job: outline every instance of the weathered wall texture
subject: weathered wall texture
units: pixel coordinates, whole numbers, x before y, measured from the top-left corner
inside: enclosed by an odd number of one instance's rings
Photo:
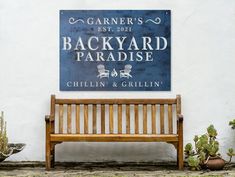
[[[221,143],[221,151],[223,156],[228,147],[235,147],[235,132],[230,129],[228,125],[229,120],[235,117],[235,69],[235,54],[234,50],[235,42],[235,0],[177,0],[144,0],[140,1],[126,0],[113,1],[109,0],[60,0],[56,1],[34,0],[5,1],[0,0],[0,109],[5,111],[5,117],[8,123],[8,133],[10,142],[25,142],[27,146],[24,151],[8,159],[11,160],[44,160],[44,115],[49,113],[49,97],[52,92],[61,97],[100,98],[139,98],[172,97],[179,93],[182,95],[182,110],[185,117],[185,139],[185,143],[190,142],[195,134],[201,134],[209,124],[213,123],[219,132],[218,138]],[[62,9],[170,9],[172,13],[172,92],[59,92],[59,11]],[[100,161],[104,160],[111,161],[142,161],[175,160],[175,152],[172,146],[161,143],[85,143],[59,145],[57,149],[57,161]]]

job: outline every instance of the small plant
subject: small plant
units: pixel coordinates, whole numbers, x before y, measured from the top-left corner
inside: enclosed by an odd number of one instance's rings
[[[185,153],[188,164],[192,171],[193,170],[199,170],[203,168],[211,156],[212,157],[221,157],[219,153],[219,143],[216,139],[217,133],[217,131],[212,124],[207,129],[207,133],[200,136],[196,135],[194,138],[194,149],[192,143],[188,143],[185,147],[184,153]]]
[[[2,154],[7,154],[9,151],[8,144],[8,140],[6,128],[6,122],[4,120],[4,114],[5,113],[1,112],[0,121],[0,152],[4,153]]]
[[[235,156],[235,153],[233,148],[229,148],[227,154],[229,157],[230,158],[228,162],[229,164],[231,161],[233,156]]]
[[[233,120],[229,122],[229,126],[230,125],[232,129],[235,129],[235,119],[233,119]]]
[[[233,148],[229,148],[227,154],[229,157],[230,158],[228,162],[230,163],[232,159],[233,156],[235,156],[235,153]],[[229,124],[233,130],[234,128],[235,130],[235,119],[234,119],[230,121]]]

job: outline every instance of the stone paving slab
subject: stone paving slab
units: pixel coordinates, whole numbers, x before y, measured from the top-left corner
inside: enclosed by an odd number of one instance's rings
[[[194,176],[221,177],[226,176],[231,177],[235,177],[235,168],[233,164],[228,170],[218,171],[199,171],[193,172],[186,169],[182,171],[177,170],[174,163],[123,163],[111,162],[89,163],[57,163],[55,169],[48,171],[45,170],[43,162],[4,162],[0,164],[0,177],[10,177],[14,176],[21,177],[78,177],[82,176],[87,177],[114,177],[112,176],[121,177],[173,177]]]

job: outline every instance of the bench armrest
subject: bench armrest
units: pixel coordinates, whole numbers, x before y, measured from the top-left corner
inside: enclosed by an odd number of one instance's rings
[[[46,115],[45,118],[45,122],[47,123],[51,122],[52,118],[52,116],[50,115]]]
[[[183,122],[183,115],[179,114],[177,116],[177,121],[182,122]]]

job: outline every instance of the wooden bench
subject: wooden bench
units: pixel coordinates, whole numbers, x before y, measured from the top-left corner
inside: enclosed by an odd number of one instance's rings
[[[181,114],[181,98],[178,94],[176,98],[164,99],[59,99],[52,95],[51,98],[51,104],[50,115],[45,116],[46,126],[46,169],[48,170],[54,167],[55,155],[55,145],[62,142],[165,142],[173,144],[177,151],[177,161],[178,169],[183,169],[183,117]],[[97,128],[99,123],[101,131]],[[114,124],[115,120],[117,120],[117,124]],[[73,121],[76,125],[72,126]],[[80,123],[83,118],[83,124]]]

